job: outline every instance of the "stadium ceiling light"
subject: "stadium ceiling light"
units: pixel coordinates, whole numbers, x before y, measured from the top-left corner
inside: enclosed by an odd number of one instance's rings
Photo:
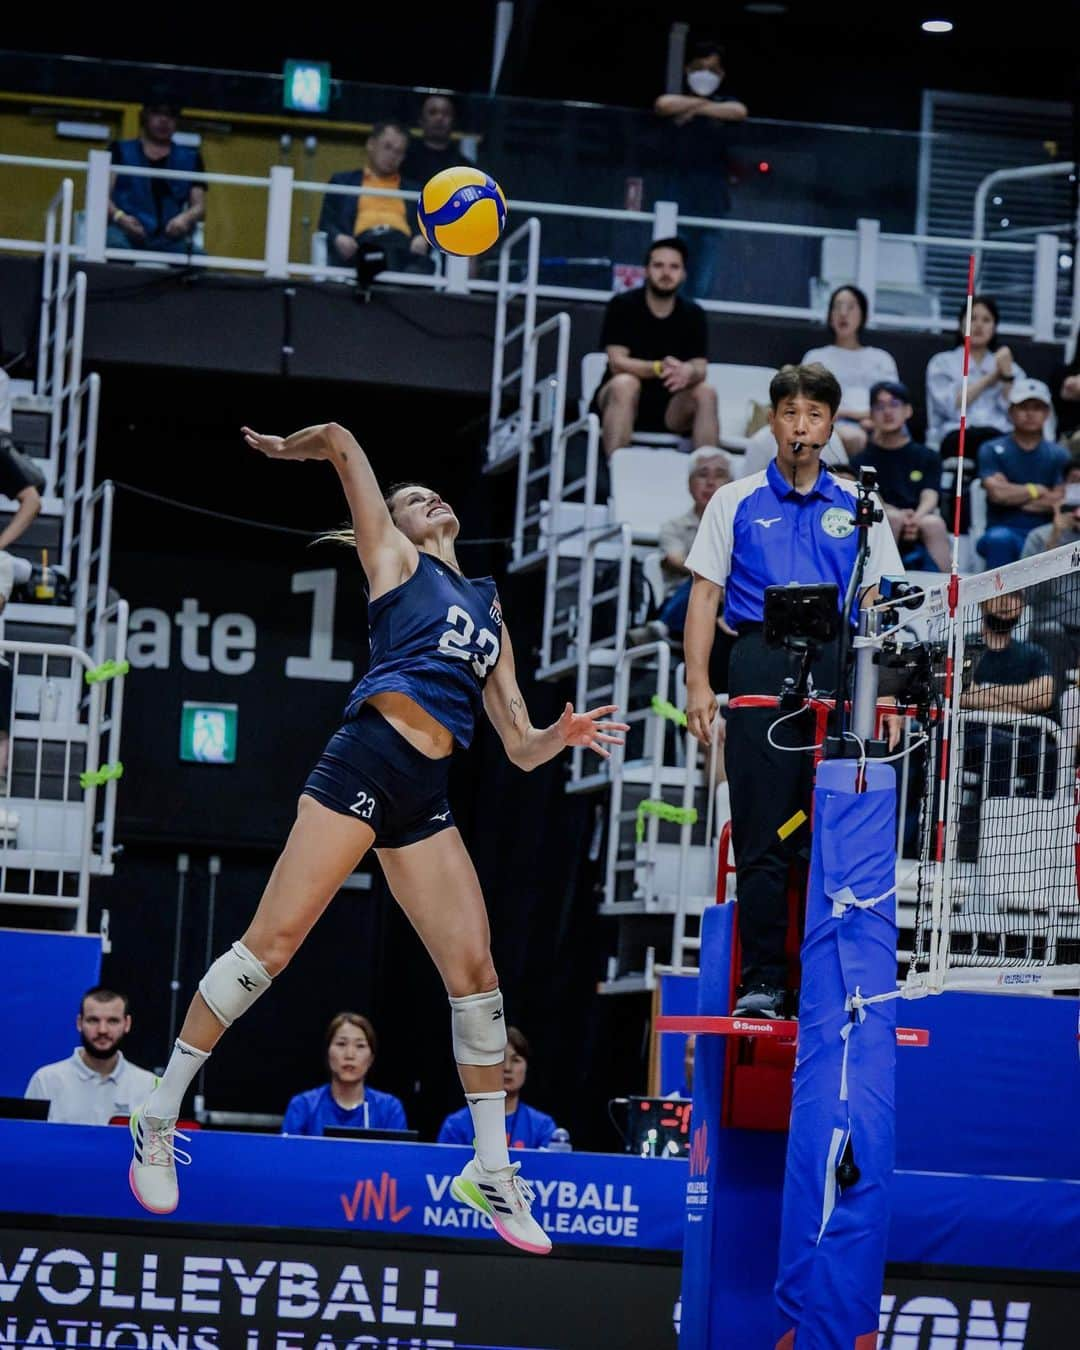
[[[935,34],[941,34],[953,31],[954,25],[951,21],[944,19],[929,19],[922,22],[921,27],[924,32]]]

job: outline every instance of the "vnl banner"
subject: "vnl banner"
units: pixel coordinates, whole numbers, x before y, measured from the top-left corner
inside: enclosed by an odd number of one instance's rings
[[[159,1222],[361,1230],[389,1234],[492,1238],[489,1220],[451,1199],[449,1184],[470,1154],[461,1147],[203,1132],[192,1133],[193,1165],[181,1172],[181,1203],[173,1215]],[[557,1154],[528,1150],[514,1153],[536,1195],[535,1213],[556,1244],[681,1250],[686,1163],[678,1159],[643,1159],[624,1155]],[[5,1159],[0,1211],[116,1219],[145,1218],[127,1187],[130,1137],[121,1129],[0,1120],[0,1156]]]
[[[424,1252],[260,1240],[187,1238],[162,1227],[160,1234],[6,1231],[0,1225],[0,1346],[143,1350],[479,1350],[594,1350],[600,1346],[631,1350],[675,1350],[679,1267],[624,1260],[534,1259],[506,1249],[491,1254],[468,1248]]]

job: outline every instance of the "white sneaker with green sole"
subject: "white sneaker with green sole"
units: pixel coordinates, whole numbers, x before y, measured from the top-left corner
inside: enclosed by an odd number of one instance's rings
[[[178,1150],[174,1142],[177,1138],[189,1143],[189,1137],[176,1130],[177,1117],[164,1118],[147,1115],[145,1105],[130,1115],[130,1128],[134,1144],[133,1157],[129,1171],[129,1184],[135,1197],[143,1208],[154,1214],[169,1214],[176,1209],[179,1197],[176,1163],[190,1164],[192,1158],[183,1150]]]
[[[534,1254],[547,1255],[553,1245],[547,1235],[530,1213],[534,1194],[528,1183],[518,1176],[519,1162],[493,1172],[483,1168],[475,1156],[451,1183],[450,1190],[455,1200],[489,1216],[498,1235],[515,1247]]]

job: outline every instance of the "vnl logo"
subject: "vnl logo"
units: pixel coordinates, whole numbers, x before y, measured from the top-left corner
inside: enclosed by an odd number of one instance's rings
[[[1025,1346],[1031,1305],[1025,1302],[1008,1302],[1002,1320],[989,1299],[972,1299],[965,1315],[951,1300],[934,1296],[920,1296],[909,1299],[897,1308],[897,1296],[886,1293],[881,1298],[879,1322],[879,1350],[921,1350],[928,1345],[935,1350],[1021,1350]]]
[[[384,1171],[377,1184],[371,1179],[360,1179],[356,1181],[351,1197],[342,1192],[339,1197],[347,1222],[355,1223],[358,1215],[366,1222],[371,1220],[384,1221],[388,1219],[391,1224],[398,1224],[412,1211],[412,1205],[398,1205],[397,1192],[397,1179]]]
[[[709,1197],[708,1171],[710,1160],[708,1150],[708,1122],[703,1122],[693,1131],[689,1156],[689,1174],[687,1182],[686,1201],[688,1207],[704,1207],[708,1205]]]

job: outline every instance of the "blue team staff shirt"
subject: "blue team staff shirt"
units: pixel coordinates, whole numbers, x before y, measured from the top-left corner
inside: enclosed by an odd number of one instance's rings
[[[344,1108],[334,1100],[329,1083],[295,1096],[288,1103],[281,1133],[292,1135],[321,1136],[327,1127],[341,1127],[404,1130],[408,1128],[403,1105],[395,1095],[365,1086],[364,1100],[355,1108]]]
[[[517,1109],[506,1117],[508,1146],[512,1148],[546,1148],[557,1127],[553,1118],[520,1101]],[[438,1134],[437,1142],[473,1146],[475,1132],[469,1108],[465,1107],[446,1117]]]
[[[1033,483],[1052,488],[1063,482],[1064,472],[1070,461],[1069,451],[1063,447],[1044,440],[1032,450],[1025,450],[1010,435],[984,442],[978,453],[978,475],[981,480],[996,473],[1003,473],[1010,482],[1018,484]],[[1028,531],[1045,522],[1046,517],[1023,511],[1020,506],[996,505],[988,500],[986,506],[987,525],[998,525]]]
[[[369,603],[370,666],[352,692],[345,710],[345,721],[354,716],[365,700],[375,693],[392,691],[404,693],[450,731],[460,746],[468,748],[481,707],[483,686],[499,658],[502,638],[502,611],[493,578],[467,579],[429,554],[420,551],[417,569],[408,580]]]
[[[764,621],[764,588],[775,585],[837,583],[841,604],[858,554],[858,536],[854,526],[856,484],[833,476],[823,467],[810,493],[797,493],[785,480],[774,459],[767,469],[721,487],[708,503],[685,565],[692,572],[724,588],[724,619],[732,627]],[[870,528],[870,550],[863,578],[864,587],[875,585],[883,575],[903,575],[904,569],[889,525],[883,520]]]

